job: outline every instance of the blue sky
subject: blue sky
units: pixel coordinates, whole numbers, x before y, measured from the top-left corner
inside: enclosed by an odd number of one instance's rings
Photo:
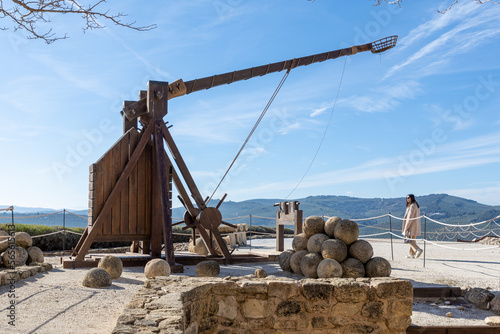
[[[500,205],[500,66],[498,60],[500,48],[500,5],[477,5],[472,1],[462,1],[444,15],[436,12],[453,1],[404,2],[402,8],[392,5],[371,6],[373,2],[331,1],[192,0],[186,1],[122,1],[110,5],[113,10],[128,13],[128,18],[140,25],[157,24],[156,30],[140,32],[109,25],[106,29],[82,33],[82,23],[78,17],[53,17],[54,31],[68,34],[70,38],[47,45],[40,41],[26,40],[22,31],[0,31],[2,74],[0,84],[0,105],[2,124],[0,146],[2,154],[0,204],[9,205],[77,209],[87,208],[89,167],[122,135],[121,105],[124,100],[136,100],[139,90],[146,89],[148,80],[174,81],[180,78],[186,81],[211,75],[371,42],[390,35],[399,35],[398,46],[386,53],[377,56],[369,52],[294,69],[244,151],[214,197],[219,198],[228,192],[228,200],[238,201],[255,198],[285,199],[295,187],[290,199],[316,195],[342,195],[371,198],[446,193],[493,205]],[[211,194],[259,116],[282,77],[283,72],[194,93],[170,100],[167,120],[178,146],[204,197]],[[310,169],[301,183],[297,185],[310,165]]]

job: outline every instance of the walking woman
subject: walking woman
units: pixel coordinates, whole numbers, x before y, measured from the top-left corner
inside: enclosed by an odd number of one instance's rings
[[[420,210],[419,205],[415,199],[415,197],[412,193],[406,196],[406,211],[404,216],[403,225],[403,229],[402,231],[404,236],[411,239],[409,243],[410,247],[409,254],[406,258],[419,258],[423,251],[416,243],[415,238],[421,235]]]

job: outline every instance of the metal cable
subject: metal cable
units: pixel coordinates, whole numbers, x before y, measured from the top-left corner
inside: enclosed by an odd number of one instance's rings
[[[214,195],[234,164],[253,134],[263,118],[269,108],[280,90],[287,78],[290,72],[291,67],[284,75],[274,92],[272,96],[263,110],[246,139],[233,160],[220,181],[213,192],[206,204],[207,205],[211,200]]]
[[[302,177],[297,184],[292,190],[285,198],[285,200],[287,200],[291,194],[295,191],[302,182],[308,173],[314,162],[321,148],[332,119],[333,114],[338,98],[346,66],[347,61],[347,57],[346,56],[342,72],[341,77],[334,102],[334,104],[331,110],[328,122],[326,127],[319,145],[315,153],[311,162]]]

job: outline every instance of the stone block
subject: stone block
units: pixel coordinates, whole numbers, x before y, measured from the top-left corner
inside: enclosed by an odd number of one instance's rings
[[[491,292],[485,289],[479,288],[473,288],[471,289],[465,293],[465,299],[472,303],[473,304],[477,307],[485,310],[489,309],[490,304],[489,306],[491,300],[495,297]]]
[[[395,315],[399,315],[404,317],[408,317],[412,315],[413,305],[413,299],[411,298],[406,298],[404,299],[391,299],[387,300],[387,310],[388,314]]]
[[[494,313],[498,315],[500,315],[500,293],[499,293],[490,301],[491,311]]]
[[[222,281],[215,284],[212,287],[212,294],[229,295],[233,295],[235,294],[238,287],[236,283],[233,281]]]
[[[349,324],[350,320],[347,318],[343,316],[337,315],[333,315],[335,316],[329,316],[328,319],[329,322],[336,327],[339,326],[344,326],[348,324]]]
[[[361,315],[367,319],[376,321],[378,320],[382,320],[384,315],[383,302],[379,301],[373,301],[367,303],[362,306],[361,311]]]
[[[19,270],[20,277],[21,279],[25,279],[31,276],[32,276],[31,272],[30,270],[26,268],[26,269]]]
[[[313,314],[320,314],[329,313],[331,306],[335,304],[335,301],[327,300],[321,300],[317,301],[312,301],[304,304],[304,306],[307,312]]]
[[[360,282],[353,281],[346,283],[337,285],[334,289],[334,296],[339,302],[350,303],[365,302],[368,298],[368,293],[369,287],[365,284]]]
[[[389,329],[394,330],[403,331],[407,329],[411,324],[411,317],[407,316],[409,317],[388,317],[386,320],[386,324]]]
[[[242,305],[242,312],[244,317],[254,319],[263,318],[267,317],[269,312],[268,307],[268,301],[259,299],[250,298],[245,301]]]
[[[302,284],[301,289],[302,295],[308,300],[327,300],[331,297],[333,289],[333,285],[328,283],[314,282],[306,282]]]
[[[286,300],[279,303],[274,314],[279,317],[292,317],[297,315],[301,313],[302,311],[302,305],[300,302],[296,301],[290,301]]]
[[[316,329],[317,328],[323,328],[327,327],[327,322],[325,318],[326,317],[313,317],[311,321],[311,323],[312,327]]]
[[[298,286],[296,282],[272,281],[268,281],[268,295],[271,297],[276,297],[285,300],[298,296],[300,292]]]
[[[268,285],[266,282],[248,281],[244,281],[237,284],[239,285],[239,289],[238,289],[240,293],[249,294],[267,294],[268,292]]]
[[[410,281],[405,280],[387,279],[381,279],[379,280],[374,280],[371,285],[372,287],[376,289],[377,296],[384,299],[391,298],[413,298],[413,287]]]
[[[233,320],[237,317],[238,313],[238,304],[235,297],[233,296],[225,296],[225,297],[218,301],[218,311],[217,316],[232,320]]]
[[[335,305],[334,305],[332,309],[332,313],[331,314],[335,316],[339,316],[347,318],[351,318],[359,313],[361,305],[358,303],[339,303]]]

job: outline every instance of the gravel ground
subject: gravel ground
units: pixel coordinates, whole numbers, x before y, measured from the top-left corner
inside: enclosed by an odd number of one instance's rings
[[[17,283],[15,290],[16,321],[14,327],[8,324],[9,305],[11,300],[8,286],[0,286],[0,333],[110,333],[114,327],[118,317],[137,289],[145,280],[142,268],[125,268],[122,276],[108,289],[94,289],[82,287],[81,282],[88,269],[63,269],[59,262],[60,257],[46,257],[46,261],[54,265],[54,269],[50,272],[34,276]],[[500,293],[500,247],[477,244],[443,243],[426,245],[424,266],[424,256],[418,259],[406,259],[408,246],[398,240],[393,243],[392,250],[389,241],[369,240],[373,245],[375,256],[381,256],[390,261],[393,269],[391,276],[410,280],[415,287],[450,285],[463,288],[478,287],[490,289],[495,294]],[[461,298],[449,299],[450,305],[436,299],[415,299],[412,323],[422,326],[447,324],[451,326],[466,325],[470,326],[483,325],[486,317],[495,315],[491,312],[480,310],[467,303]],[[277,264],[246,264],[244,265],[221,266],[221,276],[239,276],[251,274],[258,268],[264,268],[269,275],[283,275]],[[275,253],[275,239],[252,240],[251,252],[268,253]],[[250,250],[250,245],[236,249],[234,254],[244,254]],[[194,266],[185,266],[185,275],[194,276]],[[285,239],[285,249],[291,248],[291,239]],[[447,312],[452,312],[453,318],[446,317]],[[299,278],[292,274],[286,276]]]

